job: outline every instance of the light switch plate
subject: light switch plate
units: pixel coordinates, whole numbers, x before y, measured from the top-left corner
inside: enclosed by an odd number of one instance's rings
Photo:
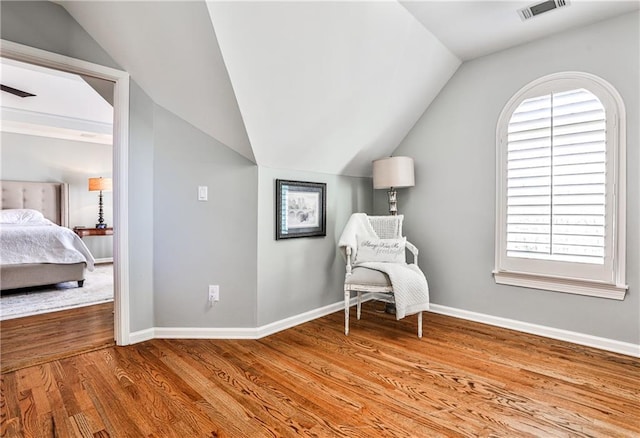
[[[208,199],[208,187],[206,186],[199,186],[198,189],[198,200],[201,201],[207,201]]]
[[[209,285],[209,299],[210,305],[211,303],[219,301],[219,285]]]

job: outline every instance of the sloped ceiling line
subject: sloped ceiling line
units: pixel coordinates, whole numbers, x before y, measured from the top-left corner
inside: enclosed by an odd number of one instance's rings
[[[270,167],[369,177],[371,160],[392,152],[461,62],[397,2],[70,2],[60,2],[76,20],[136,81],[154,101],[258,164]]]
[[[370,177],[372,160],[392,153],[460,65],[460,59],[470,59],[557,32],[640,8],[639,1],[609,1],[577,2],[522,24],[516,10],[531,3],[525,0],[497,2],[478,1],[292,2],[253,1],[224,2],[199,0],[185,1],[116,2],[102,1],[57,1],[121,65],[154,101],[257,164],[277,168]]]
[[[255,159],[226,69],[222,59],[205,3],[201,1],[98,2],[78,1],[61,1],[60,3],[69,13],[141,87],[154,101],[253,162]]]
[[[210,15],[258,163],[270,167],[369,177],[371,160],[393,151],[461,62],[453,55],[400,5],[394,2],[365,3],[354,2],[207,2]]]

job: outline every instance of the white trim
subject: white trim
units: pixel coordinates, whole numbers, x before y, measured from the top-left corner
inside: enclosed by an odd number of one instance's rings
[[[533,288],[582,295],[619,300],[624,300],[628,287],[625,285],[620,286],[579,279],[560,278],[522,273],[504,271],[502,272],[494,272],[495,283],[500,284]]]
[[[104,258],[96,258],[94,264],[102,264],[113,263],[113,257],[108,257]]]
[[[344,310],[344,301],[339,302],[315,309],[255,328],[211,328],[157,327],[131,333],[129,339],[131,343],[137,343],[155,338],[164,339],[259,339],[333,313]],[[356,298],[352,298],[349,304],[356,305]]]
[[[154,330],[155,338],[162,339],[260,339],[256,335],[256,328],[209,328],[187,327],[156,327]]]
[[[128,233],[128,178],[129,124],[129,74],[123,71],[81,60],[4,40],[0,40],[0,56],[63,71],[100,78],[114,82],[114,103],[113,174],[115,182],[114,201],[114,257],[117,262],[114,266],[115,313],[114,322],[114,335],[117,345],[126,345],[130,343],[129,274]]]
[[[130,344],[134,344],[150,340],[156,338],[155,328],[146,329],[130,333],[129,338]]]
[[[576,332],[559,329],[515,320],[454,308],[436,304],[430,304],[430,312],[436,313],[495,326],[509,329],[586,346],[635,357],[640,357],[640,345],[590,335]]]
[[[593,74],[582,72],[569,71],[551,74],[537,79],[524,86],[511,97],[500,113],[496,127],[496,185],[495,260],[494,275],[496,283],[622,300],[626,293],[626,182],[626,113],[623,99],[617,90],[605,80]],[[508,123],[513,113],[525,98],[554,91],[559,84],[583,87],[599,98],[605,108],[616,114],[607,114],[607,136],[612,138],[607,151],[608,160],[607,193],[613,195],[612,212],[607,208],[607,221],[610,227],[611,238],[606,244],[605,264],[601,267],[586,264],[540,260],[510,258],[506,256],[506,190],[506,134]]]
[[[88,132],[49,126],[18,122],[3,118],[0,128],[2,132],[19,134],[74,141],[77,142],[101,144],[110,146],[114,143],[112,134],[99,134]]]
[[[129,340],[132,344],[154,339],[260,339],[278,332],[330,314],[335,312],[344,310],[344,300],[336,303],[316,309],[256,328],[173,328],[159,327],[147,329],[131,333]],[[435,304],[430,304],[430,312],[477,322],[577,344],[635,357],[640,357],[640,345],[540,325]],[[372,294],[362,294],[362,302],[374,299]],[[350,306],[356,305],[356,297],[350,300]]]
[[[344,309],[344,299],[342,301],[316,309],[311,310],[295,316],[289,317],[257,328],[258,338],[265,337],[283,330],[299,325]],[[349,301],[351,305],[356,305],[356,298],[354,298]]]
[[[113,132],[113,124],[104,122],[51,114],[28,110],[12,108],[0,108],[2,116],[3,126],[5,121],[19,122],[25,124],[70,130],[99,134],[106,134],[110,137]]]

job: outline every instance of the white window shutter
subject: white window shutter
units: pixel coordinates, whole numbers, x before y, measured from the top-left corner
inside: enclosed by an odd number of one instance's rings
[[[513,113],[507,129],[507,256],[524,258],[598,264],[604,263],[606,186],[606,115],[603,105],[597,97],[585,89],[574,89],[524,100]]]
[[[560,72],[541,77],[526,85],[511,97],[499,116],[496,133],[496,264],[493,272],[495,283],[623,300],[628,287],[625,280],[626,238],[626,120],[624,102],[615,88],[602,78],[583,72]]]

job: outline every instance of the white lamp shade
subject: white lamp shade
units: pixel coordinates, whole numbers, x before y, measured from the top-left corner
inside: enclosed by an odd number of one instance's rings
[[[389,157],[373,161],[373,183],[374,189],[378,189],[410,187],[415,185],[414,168],[414,160],[409,157],[397,156],[395,157]]]

